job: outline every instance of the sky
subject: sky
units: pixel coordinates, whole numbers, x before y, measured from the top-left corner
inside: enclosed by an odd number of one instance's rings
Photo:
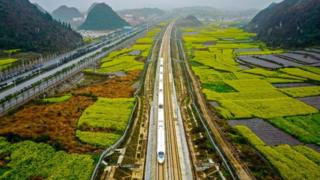
[[[250,8],[262,9],[266,7],[273,2],[279,2],[283,0],[30,0],[31,2],[35,2],[42,6],[45,9],[50,12],[62,5],[65,5],[75,7],[82,11],[86,11],[92,3],[97,2],[104,2],[109,5],[114,9],[117,10],[133,8],[151,7],[155,7],[165,9],[170,9],[178,7],[199,6],[209,6],[221,9],[231,10],[233,9],[237,10],[252,9]]]

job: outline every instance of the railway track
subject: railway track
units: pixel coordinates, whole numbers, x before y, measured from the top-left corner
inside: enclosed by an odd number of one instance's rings
[[[165,160],[163,164],[158,163],[157,156],[157,148],[151,147],[148,151],[147,157],[148,157],[150,166],[146,167],[145,179],[154,179],[158,180],[163,179],[175,179],[179,180],[186,179],[193,179],[192,168],[187,144],[180,112],[180,110],[177,99],[172,69],[171,58],[171,40],[172,30],[175,23],[171,23],[167,28],[163,36],[159,54],[159,58],[163,60],[163,101],[165,138]],[[157,131],[158,117],[158,111],[159,101],[158,99],[159,95],[158,88],[160,74],[159,71],[160,66],[158,61],[157,69],[158,69],[155,82],[154,97],[152,112],[150,122],[154,122],[153,126],[149,127],[150,132],[148,140],[153,141],[157,140],[156,136],[160,133],[154,133]],[[158,143],[151,142],[147,145],[152,146]]]

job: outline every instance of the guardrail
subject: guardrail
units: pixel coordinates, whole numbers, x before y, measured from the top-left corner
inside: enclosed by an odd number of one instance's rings
[[[188,65],[187,59],[184,52],[183,44],[181,40],[179,40],[177,44],[178,44],[179,54],[180,52],[180,57],[183,57],[183,61],[185,65],[185,67],[183,67],[183,70],[185,77],[188,79],[186,80],[189,93],[191,95],[192,103],[192,108],[197,111],[196,112],[200,120],[201,124],[205,130],[206,134],[209,138],[210,141],[214,148],[218,153],[218,154],[222,160],[223,163],[228,170],[232,178],[233,179],[237,179],[236,177],[233,169],[229,164],[223,153],[220,149],[220,148],[215,141],[211,134],[211,132],[208,127],[206,123],[201,114],[197,104],[195,103],[197,102],[195,97],[193,93],[193,88],[190,82],[192,82],[192,80],[188,74],[186,69]]]
[[[86,67],[94,63],[121,45],[125,44],[126,40],[130,40],[132,38],[145,31],[145,28],[127,37],[121,42],[118,44],[105,51],[103,50],[95,54],[91,57],[82,59],[78,63],[70,65],[70,66],[63,69],[59,71],[54,74],[32,84],[27,87],[16,93],[11,94],[10,96],[0,100],[0,116],[4,114],[8,111],[22,105],[27,102],[36,97],[43,92],[49,88],[53,87],[53,86],[58,84],[75,74],[79,72]]]
[[[159,40],[157,40],[157,41],[153,43],[151,50],[148,55],[148,57],[142,73],[141,74],[139,87],[137,89],[134,94],[134,96],[136,99],[136,101],[133,109],[129,118],[129,122],[127,126],[125,131],[120,139],[114,144],[110,147],[103,151],[99,158],[98,162],[92,174],[91,179],[91,180],[95,180],[97,177],[100,166],[104,158],[112,151],[117,148],[122,144],[129,134],[131,126],[132,126],[135,113],[137,113],[137,107],[139,102],[139,96],[138,96],[141,92],[144,86],[143,80],[145,79],[148,65],[151,61],[150,60],[152,57],[152,53],[158,42],[159,44]]]

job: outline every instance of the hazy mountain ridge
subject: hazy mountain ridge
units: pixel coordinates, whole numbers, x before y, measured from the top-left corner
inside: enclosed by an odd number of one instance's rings
[[[188,16],[183,18],[178,19],[177,22],[177,26],[188,27],[198,27],[202,25],[202,24],[195,16],[191,15]]]
[[[126,21],[121,18],[112,8],[104,3],[100,3],[94,5],[90,12],[89,11],[85,22],[78,28],[82,29],[87,30],[110,30],[120,28],[129,25]]]
[[[274,46],[289,47],[287,48],[296,47],[302,47],[316,45],[320,45],[320,4],[319,0],[286,0],[282,2],[277,4],[273,3],[267,8],[263,10],[248,24],[247,29],[252,32],[256,32],[258,34],[258,38],[266,42],[270,45]]]
[[[191,14],[199,18],[233,18],[241,16],[242,17],[252,17],[259,11],[255,9],[241,10],[233,10],[235,11],[227,10],[223,10],[208,6],[196,6],[194,7],[185,7],[173,9],[171,12],[178,15],[183,16],[187,16]]]
[[[82,16],[82,15],[79,10],[73,7],[68,7],[64,5],[62,6],[61,6],[52,12],[52,17],[57,20],[59,20],[65,22],[69,22],[73,20],[75,18],[81,18]]]
[[[61,6],[52,12],[52,17],[58,21],[64,22],[69,24],[74,28],[76,28],[81,25],[84,21],[84,15],[77,9],[73,7],[69,7],[64,5],[62,6]]]
[[[145,16],[143,17],[158,15],[162,15],[166,12],[158,8],[140,8],[138,9],[128,9],[117,11],[118,14],[122,16],[128,14],[130,14],[137,17],[141,17]]]
[[[151,20],[156,17],[163,16],[166,12],[158,8],[139,8],[137,9],[128,9],[117,11],[117,12],[121,17],[132,25],[135,25],[143,23]]]
[[[77,33],[71,30],[71,28],[56,21],[52,19],[51,15],[47,13],[42,13],[36,6],[32,4],[27,0],[1,0],[0,5],[0,49],[4,49],[17,48],[25,50],[35,51],[39,52],[46,51],[63,51],[74,48],[82,43],[82,37]]]

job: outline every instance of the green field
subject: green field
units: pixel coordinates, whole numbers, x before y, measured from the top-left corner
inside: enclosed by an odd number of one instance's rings
[[[76,133],[76,137],[80,139],[80,141],[90,144],[105,147],[109,147],[115,143],[121,136],[122,135],[112,133],[98,132],[87,131],[83,131],[77,130]]]
[[[319,86],[311,88],[299,88],[277,89],[273,87],[271,83],[287,83],[311,81],[320,81],[320,77],[318,69],[304,66],[300,68],[284,68],[276,70],[272,70],[256,67],[242,70],[235,58],[240,55],[259,54],[277,54],[285,51],[281,49],[276,49],[272,50],[268,48],[261,42],[252,39],[255,35],[236,28],[220,28],[215,25],[210,25],[202,28],[189,28],[184,31],[183,39],[188,57],[193,71],[197,76],[201,82],[203,91],[209,101],[216,101],[221,106],[216,108],[221,116],[227,119],[237,119],[258,117],[267,119],[286,116],[305,115],[318,112],[317,109],[293,98],[319,95]],[[235,51],[241,49],[241,53]],[[257,51],[252,51],[252,49],[257,49]],[[189,32],[198,32],[191,34]]]
[[[46,144],[42,143],[37,143],[30,141],[24,141],[17,143],[10,143],[4,138],[0,136],[0,160],[4,160],[7,162],[4,166],[0,166],[0,179],[33,179],[36,177],[43,179],[90,179],[93,170],[95,165],[92,156],[90,155],[69,154],[65,152],[61,151],[57,151],[52,147]]]
[[[4,69],[11,66],[11,64],[17,61],[17,59],[9,58],[5,58],[7,59],[0,59],[0,70]]]
[[[115,99],[103,98],[99,98],[96,102],[85,110],[82,115],[78,122],[78,127],[85,126],[83,125],[88,126],[96,128],[106,128],[111,129],[117,131],[123,131],[126,127],[134,105],[134,98],[119,98]]]
[[[240,134],[246,138],[250,144],[252,144],[257,150],[261,152],[264,157],[277,169],[281,176],[285,179],[318,179],[320,176],[320,153],[317,152],[305,146],[297,146],[281,145],[273,147],[265,145],[265,143],[258,137],[248,128],[245,126],[236,126],[236,128]]]
[[[318,113],[319,114],[315,114],[304,116],[297,116],[278,118],[268,120],[274,125],[286,132],[292,135],[301,141],[307,143],[315,144],[320,145],[320,114]]]
[[[103,63],[99,69],[98,68],[98,72],[103,73],[126,72],[127,72],[135,70],[142,70],[144,66],[144,64],[135,60],[135,58],[137,57],[133,56],[122,55],[110,60],[108,60],[102,59]]]
[[[72,98],[72,95],[70,94],[66,94],[66,95],[58,97],[53,97],[41,99],[40,101],[44,103],[59,103],[67,101],[71,98]]]
[[[311,86],[309,87],[299,87],[289,88],[285,88],[279,89],[283,92],[288,95],[292,97],[298,98],[303,97],[316,96],[320,95],[320,86]]]
[[[115,143],[121,136],[126,128],[134,106],[135,98],[118,98],[114,99],[104,98],[99,98],[96,102],[85,110],[79,120],[77,125],[79,130],[77,130],[76,135],[80,141],[90,144],[100,146],[107,147]],[[100,132],[92,131],[87,131],[88,128],[93,130],[98,128]],[[81,129],[87,129],[82,131]]]
[[[320,145],[320,121],[319,110],[295,98],[314,96],[320,95],[319,83],[320,79],[320,69],[308,66],[304,66],[292,68],[268,69],[255,66],[244,68],[236,61],[237,57],[241,55],[253,55],[276,54],[286,51],[282,49],[269,49],[265,44],[254,39],[256,35],[233,27],[219,27],[219,25],[210,25],[199,28],[193,28],[183,29],[183,37],[185,49],[190,64],[194,73],[200,81],[202,86],[202,90],[208,101],[215,101],[220,106],[214,107],[216,111],[225,120],[234,119],[258,118],[265,119],[277,127],[301,141],[310,144],[315,144]],[[318,179],[320,176],[320,153],[317,152],[305,146],[298,146],[294,147],[288,145],[268,146],[246,126],[237,126],[236,128],[240,134],[244,137],[270,162],[284,179]],[[278,83],[295,83],[301,82],[314,83],[314,86],[306,87],[282,88],[276,88],[271,84]]]
[[[144,62],[147,58],[149,54],[153,44],[154,38],[160,31],[162,29],[158,28],[155,28],[150,31],[143,37],[136,40],[135,44],[128,48],[124,48],[116,51],[114,51],[107,56],[101,60],[101,67],[96,71],[99,73],[111,73],[120,72],[139,71],[143,70],[144,66]],[[136,54],[132,52],[136,52],[137,51],[140,53]],[[89,71],[94,71],[92,70],[86,70]]]
[[[300,115],[309,114],[318,112],[318,110],[310,106],[305,104],[300,101],[293,98],[289,97],[272,86],[267,82],[262,80],[254,79],[250,79],[246,80],[225,80],[224,82],[231,87],[239,92],[220,93],[214,90],[208,89],[204,89],[204,92],[209,100],[213,100],[219,102],[220,106],[219,110],[223,112],[222,116],[227,119],[235,119],[250,118],[257,117],[266,119],[271,118],[287,116]]]

